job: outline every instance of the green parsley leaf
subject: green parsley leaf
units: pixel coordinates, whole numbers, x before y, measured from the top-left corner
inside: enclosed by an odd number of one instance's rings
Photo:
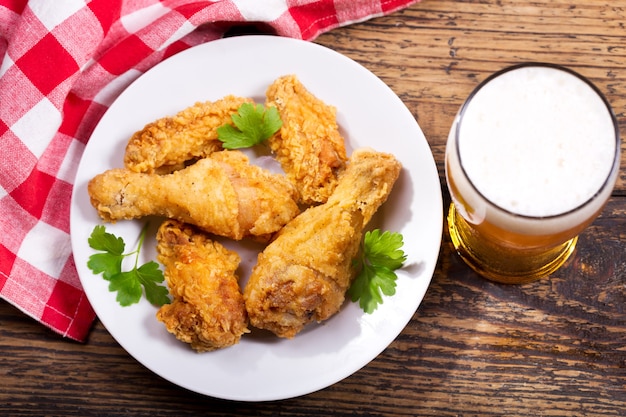
[[[100,253],[91,255],[86,265],[96,274],[102,273],[105,280],[110,280],[112,277],[121,272],[122,259],[124,258],[124,255],[117,255],[109,253]]]
[[[399,233],[392,233],[388,231],[381,232],[378,228],[370,232],[366,232],[364,239],[364,245],[366,252],[366,256],[371,264],[376,265],[385,266],[391,270],[395,270],[401,267],[407,258],[401,249],[403,245],[403,236]]]
[[[229,124],[225,124],[217,129],[218,139],[223,142],[223,147],[227,149],[236,149],[250,147],[260,143],[266,140],[279,130],[282,126],[282,121],[276,107],[270,107],[266,109],[262,104],[255,104],[247,102],[242,104],[238,109],[238,113],[231,116],[234,126]]]
[[[97,250],[105,251],[116,254],[122,254],[125,248],[125,245],[123,239],[115,236],[115,235],[108,233],[103,225],[96,225],[91,235],[88,239],[89,246]]]
[[[96,250],[103,251],[106,253],[95,254],[90,257],[87,264],[90,269],[96,274],[103,273],[103,277],[108,281],[114,275],[121,271],[121,267],[125,245],[122,239],[117,237],[112,234],[106,232],[104,226],[98,224],[94,229],[91,235],[88,239],[89,246]]]
[[[163,282],[164,278],[162,271],[159,268],[159,264],[153,261],[152,261],[140,266],[137,270],[137,277],[143,286],[147,300],[154,305],[160,305],[168,304],[170,301],[168,295],[169,293],[167,288],[156,284]]]
[[[382,295],[391,296],[395,294],[397,276],[394,271],[402,266],[407,257],[401,249],[403,245],[403,238],[400,233],[384,232],[377,229],[365,233],[360,258],[354,263],[360,270],[348,291],[347,294],[353,302],[359,301],[359,305],[366,313],[371,314],[383,301]]]
[[[158,284],[164,282],[164,276],[157,263],[152,261],[138,267],[138,257],[145,238],[148,225],[146,223],[141,232],[137,249],[132,252],[124,253],[125,247],[123,239],[105,231],[105,227],[101,225],[95,227],[88,241],[90,247],[101,252],[91,255],[86,265],[96,274],[102,273],[104,279],[109,280],[109,290],[117,293],[116,299],[121,306],[127,306],[139,302],[144,291],[148,301],[154,305],[160,306],[170,302],[167,288]],[[135,265],[130,271],[122,271],[122,260],[126,257],[135,254]]]
[[[131,271],[121,272],[111,277],[109,287],[109,291],[117,293],[116,299],[121,306],[125,307],[139,302],[143,292],[142,290],[141,283],[137,276],[137,269],[132,269]]]

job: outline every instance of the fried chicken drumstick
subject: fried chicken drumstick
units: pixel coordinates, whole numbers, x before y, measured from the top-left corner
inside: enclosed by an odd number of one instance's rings
[[[165,175],[137,173],[124,168],[108,170],[92,179],[87,186],[91,201],[104,221],[138,218],[149,215],[160,215],[195,225],[207,232],[239,240],[246,236],[255,236],[263,239],[275,232],[300,212],[296,202],[297,192],[283,175],[275,174],[249,163],[248,158],[240,151],[219,151],[181,170]]]
[[[267,141],[290,181],[299,189],[302,203],[308,205],[326,202],[337,184],[337,177],[344,168],[347,159],[344,140],[340,133],[336,120],[336,109],[326,104],[309,92],[294,75],[279,77],[266,91],[266,106],[275,106],[278,110],[283,124],[279,132]]]
[[[353,152],[345,172],[340,178],[336,189],[325,204],[309,208],[285,226],[259,256],[250,278],[244,289],[244,298],[251,325],[271,331],[281,337],[292,338],[310,322],[328,319],[339,310],[354,276],[352,260],[357,255],[364,228],[376,211],[386,200],[401,170],[401,165],[392,155],[365,149],[358,149]]]
[[[201,158],[222,149],[222,144],[218,139],[217,128],[226,123],[232,124],[231,115],[237,112],[239,106],[245,102],[253,102],[249,99],[230,95],[214,102],[209,101],[198,103],[179,112],[174,116],[162,118],[148,124],[144,128],[133,135],[127,144],[124,157],[125,167],[136,172],[151,172],[168,173],[181,166],[187,161]]]
[[[181,341],[190,344],[193,349],[199,352],[209,351],[234,345],[240,341],[241,336],[249,331],[247,327],[248,321],[238,279],[235,273],[240,261],[239,256],[234,252],[211,240],[203,233],[191,226],[175,220],[168,219],[160,227],[157,234],[157,247],[158,259],[165,267],[164,273],[173,301],[161,307],[157,313],[157,319],[165,324],[166,329]]]

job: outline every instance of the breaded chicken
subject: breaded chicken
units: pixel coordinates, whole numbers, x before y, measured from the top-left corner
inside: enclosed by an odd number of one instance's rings
[[[326,320],[339,310],[344,301],[346,292],[354,277],[352,262],[358,252],[363,230],[375,212],[386,200],[401,170],[401,165],[392,155],[361,148],[352,154],[346,170],[339,180],[337,187],[326,203],[308,209],[286,225],[260,255],[249,280],[244,289],[244,298],[251,325],[271,331],[281,337],[292,338],[310,322]]]
[[[137,173],[125,168],[109,170],[93,178],[87,186],[91,201],[104,221],[138,218],[149,215],[160,215],[195,225],[207,232],[239,240],[246,236],[254,236],[264,239],[277,231],[300,212],[296,202],[297,193],[284,175],[271,173],[263,168],[250,164],[248,158],[240,151],[219,151],[181,170],[165,175]]]
[[[278,110],[283,124],[280,130],[267,141],[287,176],[298,189],[301,196],[301,202],[305,204],[324,203],[333,191],[337,183],[338,174],[344,169],[347,158],[344,140],[337,125],[335,107],[326,104],[309,92],[294,75],[279,77],[266,91],[266,106],[275,106]]]
[[[170,293],[173,297],[172,303],[162,306],[157,313],[157,319],[165,324],[166,329],[182,342],[189,343],[193,349],[199,352],[209,351],[227,347],[238,343],[242,335],[250,331],[247,327],[248,321],[236,271],[240,262],[239,256],[234,252],[213,241],[194,227],[175,220],[167,219],[160,227],[157,234],[157,246],[158,260],[165,266],[164,273]]]
[[[131,137],[126,147],[124,159],[125,167],[136,172],[164,172],[168,173],[179,167],[183,167],[185,162],[201,158],[222,149],[222,144],[218,139],[217,128],[227,123],[232,124],[231,115],[237,112],[239,106],[245,102],[252,102],[252,99],[233,96],[227,96],[214,102],[209,101],[196,104],[181,111],[174,116],[162,118],[150,123]]]

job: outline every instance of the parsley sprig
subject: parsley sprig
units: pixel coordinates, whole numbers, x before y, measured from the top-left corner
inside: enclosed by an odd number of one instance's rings
[[[230,116],[235,126],[228,124],[224,124],[217,129],[218,139],[223,142],[223,147],[227,149],[235,149],[251,147],[264,141],[269,138],[283,126],[277,108],[272,106],[266,109],[262,104],[256,104],[246,102],[239,107],[237,113]]]
[[[359,301],[359,305],[366,313],[371,314],[383,301],[381,293],[388,296],[394,295],[396,290],[396,282],[397,276],[395,271],[403,265],[407,257],[401,249],[403,245],[403,236],[399,233],[393,233],[388,231],[382,232],[378,229],[366,232],[363,240],[360,257],[354,263],[359,268],[359,272],[347,293],[353,302]]]
[[[138,259],[145,237],[148,225],[146,223],[141,232],[137,248],[133,252],[125,253],[125,244],[122,238],[107,232],[104,226],[96,225],[88,239],[89,247],[101,252],[90,256],[87,265],[95,274],[102,273],[103,278],[109,282],[109,291],[118,293],[116,299],[121,306],[127,306],[138,303],[144,291],[148,301],[154,305],[161,306],[170,302],[167,288],[158,284],[164,282],[164,277],[158,263],[151,261],[140,266],[138,264]],[[134,267],[128,271],[122,271],[122,262],[124,258],[135,254]]]

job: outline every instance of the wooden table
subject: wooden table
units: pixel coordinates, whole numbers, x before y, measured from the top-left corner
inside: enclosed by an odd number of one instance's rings
[[[626,414],[626,183],[623,155],[622,172],[610,202],[599,219],[581,235],[578,248],[570,262],[550,278],[524,286],[497,285],[479,277],[468,269],[451,250],[448,236],[443,237],[439,264],[424,300],[407,327],[383,353],[363,369],[335,385],[303,397],[268,403],[242,403],[218,400],[191,393],[157,377],[129,356],[97,321],[86,345],[64,340],[4,302],[0,302],[0,415],[126,416],[274,415],[447,416],[614,416]],[[449,200],[444,180],[443,157],[448,131],[458,107],[477,84],[495,70],[523,61],[546,61],[569,66],[591,79],[606,95],[617,115],[622,134],[626,133],[626,1],[424,0],[406,10],[329,32],[314,41],[354,58],[385,81],[409,107],[427,137],[439,169],[446,207]]]

